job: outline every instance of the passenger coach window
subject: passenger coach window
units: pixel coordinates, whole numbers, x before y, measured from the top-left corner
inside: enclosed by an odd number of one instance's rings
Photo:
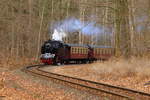
[[[100,54],[102,54],[102,50],[100,48]]]
[[[82,54],[84,54],[84,48],[82,48]]]
[[[77,49],[77,53],[79,54],[80,53],[80,49],[78,47]]]
[[[77,50],[79,49],[75,48],[75,53],[79,52]]]
[[[76,48],[74,48],[74,53],[76,53]]]
[[[74,48],[72,48],[72,53],[74,53]]]
[[[104,54],[106,54],[106,50],[104,48]]]
[[[71,48],[73,49],[73,53],[75,53],[75,48]]]
[[[82,50],[82,54],[84,54],[84,47]]]
[[[104,48],[104,54],[106,54],[106,50]]]
[[[72,53],[74,53],[74,48],[72,48]]]

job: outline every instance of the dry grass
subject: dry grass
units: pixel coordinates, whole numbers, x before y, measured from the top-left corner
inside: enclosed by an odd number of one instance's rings
[[[40,63],[41,62],[37,61],[33,58],[24,58],[26,57],[22,58],[16,58],[10,57],[12,58],[6,58],[0,59],[0,68],[7,68],[11,70],[19,68],[24,66],[36,64]]]
[[[84,74],[89,72],[97,74],[110,74],[116,76],[120,76],[120,75],[125,77],[132,76],[137,76],[146,77],[150,76],[150,60],[145,58],[132,58],[128,60],[122,59],[114,59],[104,62],[97,62],[92,64],[80,65],[74,65],[62,67],[57,68],[52,71],[63,73],[70,73],[70,74],[74,72],[75,72],[79,73],[74,75],[76,75],[81,74],[79,75],[83,74],[84,75]],[[76,66],[81,66],[79,67],[74,67]],[[84,73],[82,72],[83,71],[84,71]],[[87,73],[86,75],[88,75]],[[82,69],[82,71],[81,70]]]
[[[92,66],[93,67],[89,68],[97,73],[102,74],[111,74],[116,76],[120,76],[121,75],[123,77],[135,76],[146,77],[150,76],[150,60],[145,58],[131,58],[133,59],[126,60],[122,59],[118,60],[111,60],[107,62],[102,63],[98,63],[98,62],[92,65]]]

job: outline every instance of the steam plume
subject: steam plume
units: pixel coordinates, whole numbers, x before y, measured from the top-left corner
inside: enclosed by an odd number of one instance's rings
[[[58,22],[54,25],[54,32],[52,36],[52,39],[57,40],[63,41],[62,40],[62,38],[66,37],[68,33],[78,32],[82,32],[80,33],[87,35],[98,34],[102,32],[102,28],[98,26],[96,26],[96,22],[90,21],[83,21],[85,22],[78,20],[80,19],[72,18],[68,18],[70,19],[66,19],[62,21]]]
[[[54,34],[53,32],[52,39],[55,40],[62,41],[62,38],[66,36],[66,34],[62,29],[58,30],[59,29],[54,29]]]

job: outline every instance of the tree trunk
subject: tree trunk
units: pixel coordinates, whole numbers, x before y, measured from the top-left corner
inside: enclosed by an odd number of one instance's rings
[[[39,56],[40,49],[41,39],[41,32],[43,24],[44,13],[45,9],[46,0],[45,0],[43,4],[41,16],[40,26],[38,36],[38,42],[37,47],[36,60],[38,60]]]
[[[115,41],[116,47],[116,55],[119,56],[120,56],[120,52],[121,50],[121,54],[126,57],[129,57],[131,52],[131,41],[130,37],[129,24],[129,14],[128,1],[126,0],[116,0],[116,6],[117,10],[116,15],[116,34],[115,38],[116,42]]]
[[[131,54],[135,54],[135,47],[134,44],[135,46],[134,40],[135,42],[134,36],[135,38],[135,21],[134,17],[135,9],[134,0],[130,0],[129,3],[129,17],[130,25],[129,24],[130,28],[131,44]]]

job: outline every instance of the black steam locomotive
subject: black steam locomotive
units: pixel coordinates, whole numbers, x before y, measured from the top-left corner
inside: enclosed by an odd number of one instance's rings
[[[79,63],[85,63],[92,62],[96,60],[106,60],[110,58],[114,53],[114,49],[112,47],[108,46],[102,46],[88,45],[72,44],[67,44],[60,41],[50,40],[48,40],[42,45],[41,50],[41,58],[40,58],[42,63],[47,64],[54,64],[58,65],[66,63],[74,62]]]

